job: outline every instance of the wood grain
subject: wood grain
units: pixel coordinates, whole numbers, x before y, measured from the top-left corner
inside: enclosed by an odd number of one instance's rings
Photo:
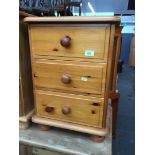
[[[102,89],[102,83],[105,84],[106,72],[106,64],[104,63],[94,63],[82,62],[79,64],[78,62],[70,61],[70,62],[54,60],[53,61],[47,60],[39,60],[34,62],[33,61],[33,66],[34,82],[35,86],[51,88],[64,90],[81,92],[88,93],[101,94],[103,90],[104,92],[104,86]],[[68,84],[64,84],[61,80],[62,75],[63,75],[66,74],[70,76],[72,81]]]
[[[84,58],[70,57],[61,57],[46,55],[36,55],[34,56],[36,57],[31,59],[34,60],[34,61],[40,59],[55,60],[60,59],[58,60],[71,61],[76,61],[80,63],[81,62],[90,62],[103,63],[107,63],[107,59],[101,60],[103,59],[94,59]],[[106,54],[104,57],[105,59]]]
[[[30,54],[28,34],[28,28],[27,24],[20,20],[19,25],[19,66],[20,68],[19,73],[20,71],[19,80],[19,92],[20,98],[19,102],[20,110],[19,115],[21,116],[25,115],[29,112],[34,108],[33,93],[32,80],[31,67]]]
[[[115,23],[119,24],[120,22],[120,17],[118,16],[96,16],[92,17],[88,16],[79,16],[81,17],[77,16],[71,17],[72,16],[68,16],[64,17],[27,17],[23,20],[26,22],[31,23],[68,23],[70,22],[75,23],[79,22],[77,23],[105,23],[103,22],[108,23]]]
[[[104,104],[104,99],[101,99],[89,97],[82,97],[77,95],[73,95],[61,93],[48,92],[42,91],[36,91],[36,103],[37,116],[39,116],[47,118],[61,120],[69,122],[73,122],[75,123],[89,125],[89,126],[102,127],[102,121],[103,111],[102,111]],[[63,106],[64,107],[67,106],[70,108],[70,113],[65,115],[65,114],[62,113]],[[50,107],[54,109],[50,112],[46,112],[45,109],[46,107]]]
[[[121,42],[121,36],[122,26],[121,28],[120,26],[116,28],[115,37],[116,43],[114,49],[116,51],[112,52],[114,53],[113,56],[114,54],[113,59],[113,63],[114,61],[113,68],[113,75],[111,75],[113,80],[112,81],[112,89],[114,92],[117,88],[116,89],[117,79],[117,67],[120,54]]]
[[[105,100],[105,105],[104,112],[103,127],[106,127],[106,119],[108,104],[108,97],[109,93],[112,83],[111,79],[112,71],[112,61],[114,49],[114,43],[115,29],[115,25],[111,25],[110,37],[109,44],[108,56],[107,71],[106,79],[105,92],[105,98],[104,96]]]
[[[95,26],[91,27],[93,26],[82,27],[82,26],[77,27],[73,26],[72,28],[69,24],[67,27],[61,26],[53,27],[55,26],[49,25],[42,25],[36,26],[36,25],[30,27],[31,39],[31,52],[33,53],[33,57],[40,56],[49,56],[68,57],[85,58],[94,59],[98,58],[99,59],[106,59],[106,57],[104,57],[105,53],[105,42],[107,26],[101,26],[103,27]],[[64,36],[69,36],[71,39],[71,43],[70,47],[66,48],[61,45],[60,42],[61,38],[66,37]],[[94,52],[95,53],[91,56],[90,56],[85,53],[86,50],[90,50]]]
[[[32,74],[34,87],[35,100],[36,114],[33,118],[33,122],[46,125],[59,127],[77,131],[84,132],[96,135],[104,136],[105,132],[108,102],[108,95],[115,81],[114,75],[116,71],[116,59],[118,56],[115,50],[120,46],[114,47],[116,45],[114,39],[119,33],[116,28],[119,25],[120,19],[119,17],[59,17],[54,18],[50,17],[40,17],[38,18],[26,18],[24,21],[29,23],[29,35],[31,51]],[[66,35],[71,38],[70,46],[64,48],[60,43],[60,39]],[[61,77],[65,74],[69,75],[70,82],[66,84],[61,82]],[[95,52],[93,57],[85,56],[84,50],[91,50]],[[99,103],[100,107],[95,105],[95,112],[92,108],[92,102]],[[96,115],[96,117],[92,117],[91,115]],[[83,78],[88,80],[80,80]],[[61,112],[63,107],[63,113]],[[66,76],[64,76],[66,80]]]

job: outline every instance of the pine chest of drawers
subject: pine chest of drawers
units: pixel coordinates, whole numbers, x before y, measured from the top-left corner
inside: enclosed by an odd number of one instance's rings
[[[112,84],[114,80],[114,71],[116,70],[114,62],[116,58],[115,41],[115,33],[120,21],[119,17],[29,17],[25,19],[29,26],[29,36],[31,55],[32,72],[35,103],[35,115],[32,120],[37,123],[52,126],[78,131],[101,136],[105,135],[107,108],[108,93],[113,88]]]

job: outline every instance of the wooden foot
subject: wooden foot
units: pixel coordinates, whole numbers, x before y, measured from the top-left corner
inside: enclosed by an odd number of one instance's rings
[[[39,129],[42,131],[47,131],[51,128],[49,126],[45,125],[39,125]]]
[[[41,124],[49,126],[57,127],[70,130],[81,132],[91,134],[91,135],[106,136],[108,134],[108,130],[107,129],[103,129],[92,127],[81,125],[67,122],[55,120],[44,118],[37,116],[34,115],[32,118],[32,122],[39,124]]]
[[[102,143],[104,141],[105,137],[106,136],[97,136],[93,135],[95,136],[90,136],[90,140],[96,143]]]

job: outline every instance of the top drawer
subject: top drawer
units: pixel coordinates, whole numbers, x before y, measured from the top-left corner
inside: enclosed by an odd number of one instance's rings
[[[107,55],[107,50],[109,38],[109,32],[110,30],[108,25],[103,25],[103,24],[98,26],[90,25],[89,26],[85,25],[86,26],[78,25],[68,26],[64,25],[60,26],[61,25],[31,25],[29,31],[30,29],[30,34],[31,50],[33,57],[42,56],[72,57],[79,58],[89,58],[102,59],[106,59]]]

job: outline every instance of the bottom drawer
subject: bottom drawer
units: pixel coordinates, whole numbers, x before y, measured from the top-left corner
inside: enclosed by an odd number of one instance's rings
[[[83,96],[63,93],[45,91],[37,90],[35,91],[36,103],[36,115],[47,118],[53,119],[81,124],[82,124],[90,126],[98,127],[102,128],[103,112],[104,103],[104,99],[103,98],[99,98]]]

